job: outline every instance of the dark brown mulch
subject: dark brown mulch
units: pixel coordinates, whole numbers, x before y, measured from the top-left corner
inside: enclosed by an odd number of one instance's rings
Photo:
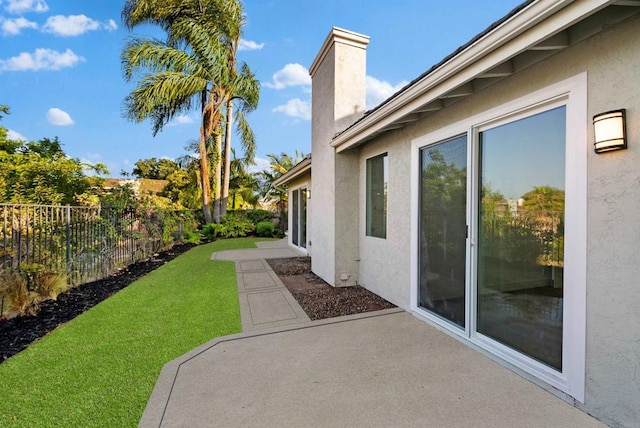
[[[6,320],[0,320],[0,363],[24,349],[34,341],[42,337],[59,326],[69,321],[129,285],[136,280],[195,246],[191,244],[175,245],[172,249],[156,254],[149,260],[131,265],[104,279],[80,285],[58,296],[57,300],[50,300],[42,303],[37,314],[29,316],[21,316]]]
[[[267,259],[268,263],[303,309],[310,319],[315,320],[367,312],[390,308],[394,308],[396,306],[361,286],[343,287],[333,287],[311,272],[311,258],[305,257],[291,258]]]

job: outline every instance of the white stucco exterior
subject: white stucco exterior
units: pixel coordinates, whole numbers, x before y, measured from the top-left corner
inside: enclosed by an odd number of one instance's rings
[[[640,206],[640,17],[640,2],[537,0],[531,2],[377,108],[362,117],[364,91],[366,37],[357,35],[359,43],[339,43],[340,30],[333,29],[310,70],[313,80],[312,169],[313,207],[311,211],[312,270],[332,285],[350,285],[356,282],[404,309],[437,324],[416,309],[418,154],[419,147],[466,132],[473,135],[481,124],[507,112],[557,100],[567,106],[567,142],[566,165],[568,236],[565,319],[565,367],[561,375],[550,374],[486,345],[471,331],[452,334],[610,425],[625,427],[640,426],[640,228],[636,223]],[[366,161],[385,152],[388,157],[387,238],[366,237]],[[628,150],[595,155],[592,116],[618,108],[626,108]],[[468,212],[473,240],[474,211]],[[468,244],[468,258],[474,258],[472,244]],[[339,280],[346,272],[349,281]]]
[[[330,33],[310,69],[313,94],[323,94],[312,98],[312,154],[314,163],[321,166],[327,173],[312,175],[313,200],[323,202],[314,204],[314,209],[310,214],[310,221],[314,224],[310,234],[312,252],[323,256],[312,258],[312,268],[315,273],[333,286],[346,286],[355,284],[358,279],[358,231],[352,225],[352,220],[358,216],[358,200],[352,196],[358,193],[358,156],[352,153],[337,156],[330,144],[336,133],[363,116],[365,109],[366,48],[369,37],[334,27]]]

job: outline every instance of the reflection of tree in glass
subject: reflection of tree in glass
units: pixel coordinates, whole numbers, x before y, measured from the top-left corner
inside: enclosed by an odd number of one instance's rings
[[[485,251],[489,251],[492,256],[511,261],[532,263],[549,266],[562,266],[564,257],[564,215],[565,191],[549,186],[536,186],[530,191],[524,194],[518,202],[515,211],[509,208],[509,201],[498,192],[485,185],[482,189],[481,224],[481,234],[486,244]]]
[[[446,252],[455,249],[463,250],[467,230],[461,230],[458,219],[465,219],[466,197],[466,168],[457,168],[454,163],[447,164],[444,156],[438,149],[427,151],[428,159],[424,164],[422,174],[422,192],[423,234],[428,237],[429,246],[435,245],[440,248],[446,259]],[[442,220],[444,224],[436,224],[432,219]],[[462,241],[459,239],[462,233]]]
[[[528,214],[528,216],[533,217],[537,225],[537,234],[543,243],[543,251],[536,260],[540,264],[550,266],[563,266],[564,252],[564,222],[565,194],[564,190],[548,186],[535,186],[534,189],[528,192],[522,196],[523,201],[523,208]]]
[[[535,186],[534,189],[528,192],[522,196],[523,201],[523,209],[530,210],[541,212],[564,212],[565,200],[565,192],[563,190],[549,186]]]
[[[459,325],[464,326],[465,255],[466,229],[466,167],[457,168],[452,160],[464,161],[466,154],[455,145],[459,144],[464,148],[465,141],[454,141],[422,151],[421,197],[420,296],[420,306],[428,309]]]

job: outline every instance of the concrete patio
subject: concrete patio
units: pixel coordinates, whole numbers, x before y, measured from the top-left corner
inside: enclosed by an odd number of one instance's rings
[[[215,254],[212,258],[236,261],[243,333],[215,339],[166,365],[162,371],[140,422],[140,427],[244,427],[405,426],[456,427],[604,427],[600,422],[453,338],[400,309],[395,309],[311,322],[264,260],[273,255],[280,258],[288,250],[291,256],[298,255],[279,242],[254,250],[236,250]]]

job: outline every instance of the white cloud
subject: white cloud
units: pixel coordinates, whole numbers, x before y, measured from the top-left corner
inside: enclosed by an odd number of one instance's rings
[[[296,63],[292,64],[290,63],[285,65],[282,69],[276,72],[273,76],[273,83],[265,83],[265,86],[274,89],[283,89],[289,86],[311,86],[311,78],[307,69],[303,66]]]
[[[72,67],[85,60],[69,49],[63,53],[50,49],[40,48],[33,53],[29,53],[25,52],[21,53],[17,56],[9,58],[5,60],[0,59],[0,72],[5,71],[20,71],[59,70],[66,67]]]
[[[301,100],[297,98],[289,100],[285,105],[279,106],[273,109],[273,112],[280,112],[285,114],[288,116],[299,118],[305,120],[310,120],[311,116],[311,107],[310,102]]]
[[[5,10],[10,13],[14,13],[39,12],[37,13],[45,12],[49,10],[47,3],[43,0],[7,0],[6,3]]]
[[[270,161],[268,160],[263,158],[255,157],[254,160],[255,165],[250,165],[247,169],[249,173],[254,173],[266,170],[268,170],[270,166]]]
[[[375,107],[408,84],[408,81],[402,81],[395,85],[393,85],[388,82],[379,80],[371,76],[366,76],[366,105],[368,109]]]
[[[240,39],[240,41],[238,49],[239,51],[250,50],[259,50],[263,48],[264,47],[264,43],[258,43],[256,42],[243,39]]]
[[[188,115],[178,115],[166,126],[175,126],[194,123],[194,119]]]
[[[82,14],[80,15],[68,15],[70,16],[57,15],[49,17],[43,27],[43,31],[64,37],[81,35],[89,31],[100,30],[107,30],[111,31],[117,29],[117,25],[114,20],[110,20],[106,23],[102,23],[86,16]]]
[[[53,107],[49,109],[46,115],[47,121],[51,124],[57,126],[65,126],[72,125],[74,122],[70,115],[66,112],[58,108]]]
[[[38,29],[38,24],[28,20],[22,17],[14,19],[6,19],[0,16],[0,22],[3,34],[4,35],[18,35],[22,29],[28,28],[33,29]]]
[[[17,141],[27,141],[28,139],[19,133],[10,129],[8,129],[7,135],[7,139]]]

